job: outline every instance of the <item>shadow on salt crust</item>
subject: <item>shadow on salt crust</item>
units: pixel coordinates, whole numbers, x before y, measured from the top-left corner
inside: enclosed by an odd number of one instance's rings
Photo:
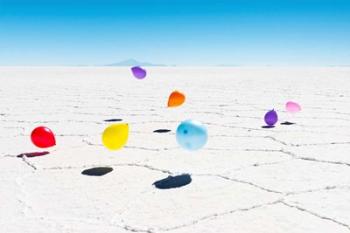
[[[153,133],[167,133],[171,131],[172,130],[166,129],[156,129],[158,130],[154,130]]]
[[[106,122],[118,122],[123,120],[118,118],[112,118],[114,119],[109,119],[103,120]]]
[[[292,125],[296,124],[296,123],[285,121],[287,122],[282,122],[281,125]]]
[[[267,125],[260,127],[266,129],[275,128],[275,126],[270,126]]]
[[[32,157],[36,157],[43,156],[49,154],[49,152],[48,151],[45,151],[41,152],[34,152],[22,153],[16,156],[19,158],[25,157],[24,156],[29,158]]]
[[[81,172],[81,174],[91,176],[102,176],[113,171],[113,168],[109,167],[96,167],[94,168],[86,169]]]
[[[190,184],[192,180],[190,175],[188,174],[181,174],[183,175],[173,176],[168,176],[167,178],[154,182],[153,185],[155,185],[156,188],[161,189],[168,189],[177,188]]]

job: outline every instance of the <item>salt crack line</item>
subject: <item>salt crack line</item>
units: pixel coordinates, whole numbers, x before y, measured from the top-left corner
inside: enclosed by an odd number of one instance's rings
[[[314,146],[319,146],[336,145],[345,145],[349,144],[350,146],[350,141],[336,142],[332,142],[318,143],[314,143],[298,144],[288,143],[279,139],[276,138],[272,136],[265,136],[262,138],[266,138],[281,144],[285,146],[297,147]]]
[[[163,227],[156,227],[156,229],[152,228],[145,228],[143,229],[138,227],[134,227],[129,225],[123,224],[125,225],[118,224],[114,224],[117,226],[131,232],[142,232],[149,233],[164,232],[176,230],[183,228],[186,228],[197,224],[201,222],[206,221],[214,220],[223,216],[233,214],[240,212],[247,212],[255,209],[262,208],[267,206],[274,205],[281,203],[282,199],[279,199],[272,202],[262,203],[264,204],[259,204],[248,207],[243,208],[239,208],[223,212],[210,214],[191,221],[189,222],[174,226],[165,228]],[[122,222],[124,222],[123,219]]]
[[[320,188],[306,190],[293,192],[286,192],[285,194],[286,198],[288,196],[300,195],[301,194],[317,192],[324,191],[328,191],[338,189],[349,189],[350,191],[350,186],[345,185],[341,185],[337,186],[335,185],[333,186],[328,186]]]
[[[333,164],[337,165],[341,165],[350,166],[350,163],[349,163],[338,161],[322,160],[314,158],[308,157],[298,157],[298,156],[295,158],[302,160],[314,162],[325,163]]]
[[[88,165],[73,167],[74,166],[59,167],[43,168],[40,170],[63,170],[68,169],[66,170],[77,169],[83,169],[91,167],[105,166],[114,167],[139,167],[148,169],[154,171],[156,171],[171,175],[176,174],[178,174],[168,170],[162,169],[157,168],[146,164],[128,163],[124,163],[120,164],[103,164],[105,165],[97,164]]]
[[[268,206],[275,205],[280,203],[284,200],[281,199],[279,199],[272,202],[262,203],[264,204],[259,204],[244,208],[240,208],[232,210],[219,213],[215,213],[210,215],[204,216],[198,219],[192,221],[186,224],[183,224],[176,226],[168,228],[159,228],[160,231],[169,231],[187,227],[198,224],[198,223],[203,221],[216,219],[226,215],[228,215],[240,212],[246,212],[257,209],[262,208]]]
[[[295,159],[307,161],[312,162],[322,163],[326,163],[335,165],[339,165],[350,166],[350,163],[340,161],[322,160],[311,157],[298,156],[298,155],[290,151],[287,151],[283,149],[278,150],[270,149],[266,149],[262,150],[258,149],[247,149],[244,151],[260,151],[276,153],[282,153],[287,155]]]
[[[215,177],[231,181],[243,184],[248,185],[261,190],[272,193],[280,194],[284,194],[285,193],[275,190],[274,190],[260,186],[251,182],[243,180],[241,180],[229,177],[218,174],[191,174],[189,175],[196,176],[202,176]]]
[[[285,194],[282,192],[263,187],[248,181],[241,180],[233,178],[232,178],[218,174],[204,174],[188,173],[189,175],[194,176],[210,177],[214,177],[227,180],[238,183],[248,185],[255,188],[262,190],[266,192],[280,194]],[[103,166],[118,167],[137,167],[144,168],[149,170],[156,171],[169,175],[176,175],[185,173],[183,172],[173,172],[169,170],[157,168],[146,164],[129,163],[126,163],[122,164],[110,164],[104,165]],[[100,164],[94,164],[92,165],[86,165],[78,167],[74,167],[70,166],[66,167],[59,167],[43,168],[40,170],[54,170],[75,169],[84,169],[90,167],[94,167],[101,166],[103,165]]]
[[[350,231],[350,227],[349,225],[332,218],[325,216],[319,214],[304,208],[297,205],[293,205],[288,203],[284,201],[281,201],[280,203],[290,208],[293,208],[299,210],[299,211],[307,213],[312,215],[323,220],[332,221],[330,222],[336,223],[336,224],[346,228]]]
[[[30,167],[35,170],[37,170],[37,167],[35,165],[28,161],[26,155],[23,155],[21,159],[22,159],[22,161]]]

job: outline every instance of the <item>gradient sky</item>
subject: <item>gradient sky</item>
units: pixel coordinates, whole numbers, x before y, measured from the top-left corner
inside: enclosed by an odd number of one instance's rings
[[[156,63],[182,65],[215,65],[222,64],[245,65],[350,65],[350,0],[303,0],[278,0],[273,1],[235,0],[124,0],[60,0],[0,0],[0,65],[98,65],[107,64],[130,58]]]

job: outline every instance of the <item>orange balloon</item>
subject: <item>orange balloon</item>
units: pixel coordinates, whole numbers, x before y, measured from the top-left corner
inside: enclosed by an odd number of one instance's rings
[[[185,95],[182,93],[178,91],[173,91],[170,95],[168,101],[168,107],[176,107],[182,105],[185,101]]]

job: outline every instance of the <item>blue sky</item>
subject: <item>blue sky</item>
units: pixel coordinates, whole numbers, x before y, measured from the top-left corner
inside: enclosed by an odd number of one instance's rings
[[[222,64],[245,65],[350,65],[350,1],[340,0],[303,0],[278,0],[271,1],[237,0],[131,0],[127,1],[111,0],[50,0],[0,0],[0,65],[98,65],[107,64],[130,58],[156,63],[182,65],[213,65]]]

